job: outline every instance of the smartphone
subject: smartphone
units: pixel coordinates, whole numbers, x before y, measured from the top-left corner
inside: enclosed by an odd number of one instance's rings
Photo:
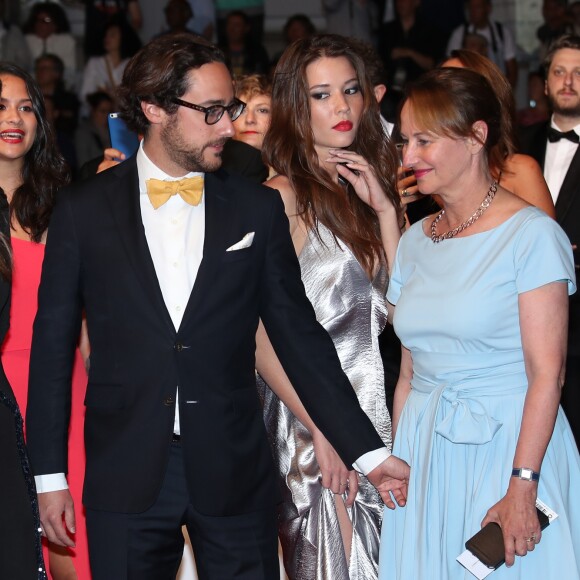
[[[357,176],[361,173],[358,170],[352,169],[347,166],[348,162],[344,161],[345,162],[339,162],[338,165],[342,165],[348,169]],[[346,187],[349,183],[345,178],[340,175],[338,177],[338,181],[342,186]]]
[[[134,154],[137,150],[139,146],[139,140],[137,136],[133,131],[129,130],[123,119],[121,118],[119,113],[110,113],[108,117],[108,125],[111,143],[112,147],[124,153],[127,158]]]
[[[495,569],[501,566],[504,562],[505,554],[505,550],[502,531],[498,523],[490,522],[465,543],[465,547],[481,561],[485,565],[490,568]],[[541,530],[545,529],[550,523],[549,517],[536,507]]]

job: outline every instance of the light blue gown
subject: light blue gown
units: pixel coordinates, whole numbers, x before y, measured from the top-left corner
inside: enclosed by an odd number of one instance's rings
[[[381,539],[379,576],[381,580],[451,580],[475,578],[456,561],[467,539],[477,532],[488,509],[504,496],[509,483],[528,383],[525,371],[518,314],[518,295],[554,281],[566,281],[570,295],[576,287],[570,242],[558,225],[541,211],[528,206],[492,230],[434,244],[423,232],[421,223],[415,224],[401,239],[387,297],[396,307],[394,326],[404,346],[411,351],[413,362],[412,388],[399,422],[392,452],[412,465],[407,507],[385,512]],[[524,558],[517,557],[514,567],[502,566],[489,577],[494,580],[579,580],[580,572],[580,458],[567,420],[561,409],[542,466],[538,497],[560,515],[543,533],[540,544]]]

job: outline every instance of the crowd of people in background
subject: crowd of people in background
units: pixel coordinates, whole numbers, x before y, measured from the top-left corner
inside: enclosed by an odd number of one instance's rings
[[[50,101],[50,119],[57,133],[57,141],[75,179],[95,142],[106,148],[110,145],[105,125],[95,119],[95,112],[108,94],[113,111],[116,107],[115,91],[127,62],[141,46],[139,33],[143,20],[139,0],[92,1],[86,3],[85,34],[73,36],[65,7],[58,3],[48,1],[31,4],[25,14],[14,9],[10,0],[0,0],[0,59],[16,64],[33,75]],[[512,29],[493,18],[492,0],[466,0],[464,23],[455,25],[457,18],[450,17],[443,27],[418,0],[389,0],[382,2],[351,3],[338,0],[326,0],[323,4],[327,32],[356,38],[374,46],[383,62],[388,90],[381,103],[382,114],[392,123],[406,85],[436,66],[456,49],[466,49],[483,55],[496,64],[514,89],[518,81],[517,49]],[[187,32],[217,43],[226,55],[229,68],[235,77],[254,74],[271,76],[281,52],[269,54],[264,44],[264,9],[262,0],[230,3],[225,0],[215,3],[208,0],[166,0],[163,11],[166,20],[160,24],[158,33]],[[564,33],[577,33],[580,29],[580,1],[567,4],[567,0],[545,0],[542,5],[543,24],[537,30],[538,47],[532,62],[540,62],[545,55],[550,42]],[[548,110],[543,89],[543,71],[534,69],[529,72],[527,101],[518,112],[517,124],[525,125],[548,119]],[[296,39],[316,34],[316,26],[306,14],[294,14],[284,25],[282,35],[286,46]],[[83,135],[87,135],[88,126],[90,144],[82,145]]]
[[[122,367],[108,350],[111,339],[103,282],[118,273],[113,244],[105,199],[120,182],[139,191],[145,231],[140,248],[152,247],[148,275],[157,273],[166,307],[175,298],[175,274],[167,258],[176,241],[160,217],[190,212],[196,226],[219,215],[208,197],[194,203],[175,195],[152,209],[146,175],[164,184],[176,174],[205,173],[207,192],[236,190],[261,208],[273,204],[259,183],[281,192],[283,206],[262,210],[277,221],[271,244],[290,273],[245,293],[245,314],[260,296],[238,339],[249,347],[235,350],[221,370],[253,393],[233,409],[246,422],[235,443],[245,448],[226,459],[241,472],[241,458],[260,452],[255,496],[269,506],[278,487],[283,493],[276,524],[290,580],[456,578],[458,549],[483,521],[502,524],[506,565],[497,578],[544,578],[550,564],[562,578],[578,578],[580,504],[567,494],[580,479],[580,319],[576,282],[580,233],[580,1],[544,0],[533,61],[540,64],[528,73],[526,105],[517,106],[518,50],[513,30],[494,16],[492,0],[466,0],[463,21],[437,22],[418,0],[321,1],[326,25],[321,32],[306,14],[291,15],[282,29],[283,50],[269,54],[264,36],[264,0],[164,0],[164,21],[150,43],[140,40],[143,17],[139,0],[86,0],[85,35],[74,35],[64,6],[57,2],[31,2],[24,14],[0,0],[0,114],[9,126],[0,136],[10,147],[0,153],[0,334],[11,324],[1,355],[7,381],[0,375],[2,434],[16,441],[21,453],[0,460],[29,476],[9,482],[19,510],[27,512],[16,540],[0,535],[16,556],[8,572],[18,578],[56,579],[89,578],[89,547],[82,503],[84,395],[91,358],[84,317],[93,321],[96,373]],[[120,486],[109,477],[110,464],[91,467],[85,495],[94,538],[90,566],[100,580],[120,573],[123,550],[116,514],[129,514],[138,489],[135,528],[149,526],[146,493],[173,496],[171,485],[155,480],[166,458],[159,444],[135,485],[130,461],[117,463]],[[320,369],[307,370],[330,392],[330,374],[351,383],[355,392],[337,390],[366,435],[346,434],[285,363],[289,360],[305,365],[309,342],[326,355]],[[174,574],[182,552],[181,524],[188,525],[194,549],[206,549],[201,514],[183,516],[163,567],[143,556],[163,544],[149,537],[127,560],[140,572]],[[133,369],[165,380],[175,361],[167,359],[165,376],[153,363],[161,333],[149,320],[150,304],[137,300],[129,307],[115,305],[116,316],[132,321],[118,332],[129,342],[134,324],[150,336],[151,359]],[[85,403],[92,414],[87,439],[97,453],[119,459],[103,434],[112,429],[120,440],[127,425],[103,419],[98,385],[91,385]],[[121,164],[129,156],[111,147],[109,116],[120,111],[141,142],[132,161],[87,183],[86,177]],[[176,393],[163,396],[174,429],[167,477],[191,484],[179,458],[190,424],[180,421]],[[249,481],[233,490],[229,478],[222,493],[212,486],[215,515],[237,515],[238,505],[255,500]],[[562,513],[561,525],[542,540],[543,560],[533,554],[542,536],[534,509],[537,494]],[[22,441],[31,352],[30,458],[44,470],[34,483]],[[238,561],[219,557],[197,561],[202,577],[228,577]],[[198,131],[208,135],[192,162],[182,147],[192,133],[183,119],[195,111]],[[32,335],[47,230],[54,233],[34,339]],[[66,484],[67,403],[50,410],[50,401],[71,398],[67,375],[72,381],[72,421],[67,455],[75,467]],[[190,312],[180,305],[171,314],[175,353],[187,349],[176,336]],[[171,375],[185,398],[191,377],[207,371],[197,359],[188,359],[188,379]],[[270,553],[273,521],[262,521],[270,576],[278,571]],[[49,341],[51,323],[65,309],[66,334]],[[57,190],[72,182],[66,209],[55,207]],[[245,254],[232,252],[223,260],[243,267]],[[200,236],[185,249],[201,261]],[[261,216],[240,216],[260,232]],[[43,388],[46,368],[55,374],[48,393]],[[69,361],[65,352],[80,330],[79,342]],[[76,547],[71,519],[72,501],[77,509]],[[187,489],[179,499],[190,505],[196,492]],[[125,299],[135,288],[106,291]],[[255,379],[263,413],[256,419]],[[263,421],[271,444],[273,464],[261,429]],[[125,424],[142,428],[136,411]],[[186,472],[194,454],[183,446]],[[186,300],[193,287],[184,285],[178,298]],[[31,525],[46,536],[42,549]],[[33,485],[44,499],[36,504]],[[203,90],[217,98],[202,101]]]

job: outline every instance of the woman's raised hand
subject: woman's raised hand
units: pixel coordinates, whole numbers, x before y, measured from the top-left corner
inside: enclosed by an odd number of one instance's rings
[[[355,152],[342,149],[330,149],[330,157],[325,161],[337,164],[337,170],[340,176],[352,184],[355,191],[362,201],[366,203],[377,212],[377,214],[395,209],[376,177],[374,170],[362,156]]]

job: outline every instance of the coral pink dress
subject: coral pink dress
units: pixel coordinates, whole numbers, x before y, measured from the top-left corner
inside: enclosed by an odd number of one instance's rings
[[[3,345],[1,356],[6,375],[12,387],[23,417],[26,411],[29,365],[33,323],[37,308],[37,295],[45,246],[13,237],[11,241],[13,250],[12,299],[10,315],[10,327]],[[85,467],[85,458],[83,434],[84,418],[84,398],[87,382],[87,376],[80,353],[77,348],[73,372],[72,391],[71,420],[69,434],[69,471],[67,478],[76,509],[76,530],[75,539],[76,547],[70,551],[79,580],[90,580],[90,574],[84,510],[82,506],[82,490]],[[45,548],[45,560],[48,568],[48,555]]]

